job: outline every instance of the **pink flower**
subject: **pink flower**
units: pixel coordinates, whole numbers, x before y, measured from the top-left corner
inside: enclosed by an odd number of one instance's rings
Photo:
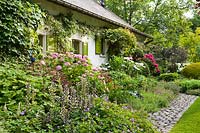
[[[82,77],[86,77],[88,75],[84,74],[83,73]]]
[[[72,65],[68,62],[65,62],[64,64],[65,66],[69,66]]]
[[[62,66],[58,65],[57,67],[56,65],[56,70],[58,71],[62,70]]]
[[[94,71],[98,71],[98,69],[96,68],[91,69]]]
[[[84,55],[83,57],[84,59],[88,59],[88,56]]]
[[[51,57],[54,58],[54,59],[59,57],[59,54],[58,53],[55,53],[51,54]]]
[[[74,56],[75,58],[82,59],[82,55],[78,54],[75,54]]]
[[[43,60],[41,60],[40,63],[42,65],[46,65],[45,61]]]
[[[105,78],[99,75],[98,78],[98,79],[103,80]]]
[[[88,61],[84,58],[80,60],[83,62],[85,62]]]
[[[84,63],[83,66],[87,67],[89,65],[86,63]]]
[[[155,67],[158,67],[158,64],[154,64]]]
[[[59,59],[61,60],[59,61],[62,61],[63,63],[64,59],[63,57]]]

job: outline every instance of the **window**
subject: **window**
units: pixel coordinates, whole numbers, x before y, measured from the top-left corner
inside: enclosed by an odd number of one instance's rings
[[[81,41],[73,39],[72,42],[72,46],[74,50],[74,53],[77,54],[81,54],[80,51],[80,47]]]
[[[43,48],[43,54],[46,54],[47,48],[47,43],[46,45],[47,42],[46,35],[39,35],[38,37],[40,46],[44,47]]]
[[[82,55],[87,55],[88,57],[88,43],[86,41],[84,44],[83,42],[82,49]]]
[[[105,39],[97,35],[96,37],[95,35],[95,53],[98,55],[105,55],[106,54],[105,50],[106,52],[105,45]]]
[[[72,46],[75,54],[89,55],[88,54],[88,43],[87,42],[83,42],[79,40],[73,39],[72,42]]]

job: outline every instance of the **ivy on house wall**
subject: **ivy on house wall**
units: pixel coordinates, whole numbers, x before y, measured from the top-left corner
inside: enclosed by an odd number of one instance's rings
[[[56,16],[53,16],[49,14],[47,14],[45,20],[44,18],[43,26],[41,26],[41,28],[48,27],[49,31],[48,32],[48,45],[54,46],[55,50],[58,52],[62,52],[71,51],[72,49],[71,45],[72,41],[70,39],[71,36],[76,33],[80,33],[82,36],[89,35],[87,36],[93,35],[93,36],[99,32],[102,32],[104,28],[92,26],[85,23],[80,22],[74,19],[72,13],[70,13],[66,15],[60,14]]]
[[[43,17],[43,13],[39,7],[38,5],[28,2],[30,1],[18,0],[8,0],[10,1],[5,0],[1,0],[0,3],[0,55],[0,60],[5,59],[5,57],[19,57],[24,55],[26,56],[28,55],[28,51],[30,48],[33,49],[38,49],[37,45],[32,46],[31,38],[35,36],[37,27],[40,23],[41,18]]]

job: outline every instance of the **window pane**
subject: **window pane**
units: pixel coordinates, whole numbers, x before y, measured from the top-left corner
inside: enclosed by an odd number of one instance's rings
[[[75,54],[80,54],[80,41],[78,40],[72,40],[72,44],[74,51]]]
[[[84,55],[88,55],[88,43],[86,41],[84,44],[83,42],[82,51],[83,56]]]
[[[95,53],[98,54],[102,54],[102,42],[100,36],[96,36],[95,39]]]

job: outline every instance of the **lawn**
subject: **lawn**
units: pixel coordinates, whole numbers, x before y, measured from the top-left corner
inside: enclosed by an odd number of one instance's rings
[[[200,133],[200,98],[198,98],[192,106],[186,111],[178,122],[171,131],[170,133]]]

